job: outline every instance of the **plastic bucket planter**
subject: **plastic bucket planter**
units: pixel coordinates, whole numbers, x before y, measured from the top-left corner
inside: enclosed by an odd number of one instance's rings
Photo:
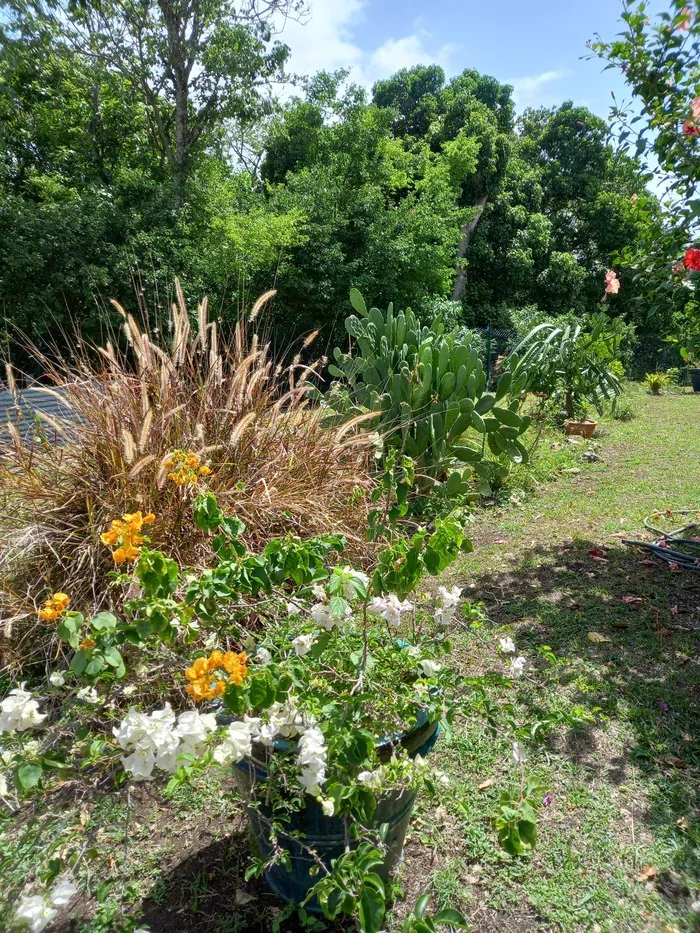
[[[700,393],[700,368],[690,368],[689,371],[691,383],[694,392]]]
[[[290,832],[302,834],[303,844],[294,838],[282,838],[280,842],[290,855],[290,871],[282,864],[274,864],[265,873],[266,881],[273,892],[286,902],[302,903],[310,888],[320,879],[310,871],[318,864],[308,849],[314,850],[321,861],[330,870],[332,861],[345,851],[346,839],[343,819],[326,816],[315,799],[307,795],[305,807],[291,817]],[[415,799],[413,791],[386,795],[378,801],[372,825],[388,824],[389,830],[386,839],[386,856],[379,873],[385,880],[402,858],[404,841]],[[427,755],[436,743],[440,730],[439,723],[429,722],[424,713],[410,731],[379,744],[379,757],[388,761],[393,745],[401,743],[411,758]],[[264,803],[264,784],[255,807],[247,807],[252,842],[256,855],[266,859],[272,855],[269,828],[272,812]],[[262,764],[268,751],[262,746],[253,747],[254,760],[246,760],[234,765],[234,776],[239,790],[245,800],[250,800],[255,786],[266,780],[267,773]],[[275,741],[275,750],[279,753],[289,752],[293,747],[289,742]],[[313,912],[319,912],[313,901],[306,906]]]

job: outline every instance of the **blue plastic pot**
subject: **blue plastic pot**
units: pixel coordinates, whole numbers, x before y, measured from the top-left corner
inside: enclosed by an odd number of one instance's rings
[[[282,837],[279,841],[289,853],[291,866],[290,871],[282,864],[275,864],[265,872],[267,882],[272,891],[286,902],[301,904],[319,877],[310,873],[316,862],[304,846],[314,850],[329,871],[332,862],[345,851],[346,839],[343,819],[325,816],[320,805],[314,798],[306,796],[306,807],[291,816],[290,831],[302,834],[304,847],[296,838]],[[386,839],[386,855],[379,873],[385,880],[400,861],[415,797],[413,791],[385,795],[378,802],[372,824],[377,827],[388,823],[389,829]],[[438,723],[428,721],[427,714],[422,712],[415,726],[405,733],[379,743],[378,752],[380,759],[389,760],[393,745],[400,743],[411,757],[426,756],[437,742],[440,728]],[[247,807],[252,843],[256,855],[267,860],[273,854],[268,827],[273,812],[264,804],[264,786],[258,796],[258,807]],[[239,791],[246,800],[250,799],[254,786],[267,779],[267,771],[256,761],[246,760],[235,765],[234,774]],[[305,908],[313,912],[320,912],[317,904],[312,900]],[[278,751],[290,750],[289,742],[279,743]],[[261,746],[260,761],[269,752]]]

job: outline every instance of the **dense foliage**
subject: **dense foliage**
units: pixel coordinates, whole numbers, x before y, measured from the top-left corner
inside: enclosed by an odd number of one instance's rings
[[[648,246],[665,234],[665,214],[645,186],[648,176],[637,161],[606,142],[604,123],[584,108],[568,103],[552,110],[528,111],[516,121],[510,87],[470,69],[448,81],[439,66],[415,66],[377,83],[371,95],[346,83],[344,74],[321,74],[304,82],[298,96],[282,106],[269,90],[283,75],[288,50],[273,38],[274,11],[301,6],[287,2],[233,4],[201,1],[182,9],[176,4],[49,5],[36,0],[15,0],[2,4],[0,67],[0,298],[14,358],[24,366],[32,365],[13,337],[15,326],[45,347],[56,341],[64,348],[75,321],[90,340],[100,343],[114,319],[108,298],[136,303],[151,327],[162,327],[174,276],[180,275],[187,298],[208,293],[220,319],[236,317],[245,294],[279,288],[269,319],[280,345],[319,326],[327,343],[341,336],[347,294],[353,285],[381,306],[393,300],[429,316],[437,300],[456,299],[455,321],[473,325],[493,321],[510,325],[513,309],[536,306],[543,315],[586,312],[597,298],[605,269],[616,267],[624,286],[614,311],[647,326],[650,270],[640,260]],[[174,27],[188,38],[177,48],[167,38]],[[671,305],[653,323],[670,330]],[[683,310],[688,297],[676,289],[676,310]]]
[[[597,40],[591,44],[592,51],[608,63],[606,67],[620,69],[633,95],[631,102],[616,102],[612,110],[613,131],[617,134],[622,152],[634,149],[636,157],[645,160],[649,172],[668,196],[666,225],[662,229],[647,233],[639,244],[639,258],[633,266],[651,317],[661,324],[661,329],[680,350],[685,361],[697,364],[700,359],[700,306],[695,295],[693,273],[697,271],[694,256],[697,251],[700,208],[700,12],[695,1],[671,0],[666,11],[652,11],[646,2],[632,0],[624,4],[622,32],[612,41]],[[634,251],[628,247],[624,252],[630,257]]]

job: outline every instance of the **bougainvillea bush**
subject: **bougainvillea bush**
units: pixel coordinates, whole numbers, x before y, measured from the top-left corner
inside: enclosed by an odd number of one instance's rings
[[[105,523],[97,542],[112,562],[111,588],[124,591],[120,611],[81,612],[81,599],[66,589],[46,594],[38,623],[53,630],[64,648],[52,662],[45,682],[16,683],[0,703],[1,795],[12,810],[19,810],[37,794],[50,794],[71,776],[117,783],[164,779],[172,790],[205,769],[243,766],[254,779],[238,784],[267,844],[250,861],[248,877],[289,865],[295,842],[316,865],[305,898],[327,917],[353,916],[365,933],[381,930],[391,890],[384,868],[388,856],[385,831],[374,815],[385,801],[422,791],[438,795],[445,779],[426,757],[407,747],[401,737],[418,727],[449,734],[456,715],[482,716],[487,728],[512,731],[514,761],[522,774],[526,754],[517,738],[528,733],[523,724],[500,725],[489,697],[490,688],[506,689],[528,664],[508,638],[500,642],[501,672],[471,678],[459,673],[450,660],[452,631],[482,619],[479,609],[462,603],[460,588],[439,587],[434,597],[414,596],[424,574],[440,574],[468,544],[464,514],[458,509],[407,537],[397,534],[391,515],[397,492],[390,489],[375,504],[376,560],[364,571],[348,563],[345,536],[327,533],[304,539],[293,535],[272,539],[259,551],[245,544],[245,523],[223,511],[193,459],[171,468],[197,471],[196,482],[183,485],[182,521],[204,535],[210,552],[205,570],[183,566],[149,540],[164,519],[155,512],[132,511]],[[78,845],[53,859],[51,872],[40,870],[41,853],[22,890],[10,892],[6,917],[41,931],[71,899],[81,883],[84,853]],[[494,830],[510,853],[526,852],[535,844],[535,809],[541,795],[537,782],[521,779],[518,793],[505,792],[494,819]],[[296,824],[299,813],[313,807],[345,827],[346,843],[337,859],[318,856]],[[460,914],[448,909],[435,913],[431,923],[462,925]],[[427,904],[421,900],[409,921],[409,929],[419,929]],[[132,681],[140,677],[138,705],[131,705]]]

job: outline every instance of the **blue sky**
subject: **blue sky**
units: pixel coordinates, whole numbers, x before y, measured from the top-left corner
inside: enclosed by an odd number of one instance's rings
[[[606,118],[611,101],[610,92],[625,97],[624,83],[614,70],[603,72],[600,60],[585,61],[586,43],[597,32],[610,39],[620,30],[621,0],[412,0],[311,0],[311,13],[306,24],[289,23],[281,35],[292,49],[291,69],[299,73],[311,73],[322,68],[351,67],[354,80],[369,86],[377,79],[412,64],[438,62],[450,76],[469,66],[514,85],[518,110],[526,106],[551,106],[570,98]]]

